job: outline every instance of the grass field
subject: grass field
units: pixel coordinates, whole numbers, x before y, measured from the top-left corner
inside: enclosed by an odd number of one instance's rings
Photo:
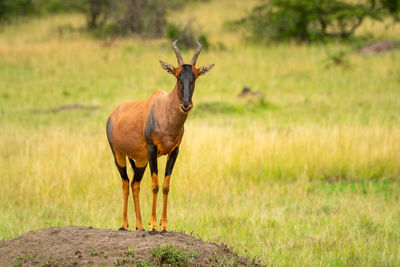
[[[195,233],[205,240],[223,242],[232,246],[242,255],[260,258],[264,264],[275,266],[400,266],[400,198],[400,52],[391,52],[370,56],[355,53],[349,54],[342,65],[330,64],[329,54],[351,47],[352,43],[338,43],[305,45],[289,43],[264,46],[246,43],[237,32],[225,30],[224,22],[239,17],[244,4],[240,1],[209,1],[186,9],[178,20],[183,22],[192,15],[201,29],[209,35],[211,43],[223,43],[226,48],[203,51],[198,60],[199,64],[217,64],[213,71],[197,82],[194,100],[195,107],[186,124],[186,130],[177,163],[172,176],[168,220],[170,230]],[[116,41],[110,46],[91,38],[79,29],[85,24],[82,15],[68,14],[28,20],[2,29],[0,39],[0,239],[10,239],[27,231],[51,226],[82,225],[116,229],[120,226],[122,207],[121,183],[105,135],[105,123],[110,112],[120,103],[127,100],[147,98],[156,89],[171,90],[175,81],[160,68],[158,59],[175,64],[174,54],[167,40],[144,40],[137,38]],[[145,221],[149,219],[151,206],[150,174],[147,169],[142,185],[141,195],[142,215]],[[368,25],[359,32],[374,32],[376,38],[393,38],[400,33],[399,27],[386,31],[377,25]],[[264,92],[264,99],[238,100],[237,95],[244,86]],[[58,110],[61,106],[79,104],[95,108],[87,109]],[[134,224],[133,199],[129,199],[129,216],[131,228]],[[164,171],[165,159],[159,159],[160,173]],[[160,216],[162,198],[158,197],[158,220]],[[182,55],[189,60],[193,51],[186,51]],[[225,9],[226,17],[218,12]]]

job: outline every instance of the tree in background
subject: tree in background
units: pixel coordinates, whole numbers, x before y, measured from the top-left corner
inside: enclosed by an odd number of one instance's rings
[[[384,9],[388,11],[393,17],[395,20],[399,20],[400,18],[400,0],[382,0],[380,1]]]
[[[107,20],[109,12],[111,5],[111,1],[107,0],[87,0],[84,2],[79,5],[78,4],[78,9],[83,10],[86,15],[88,29],[94,29],[104,25]]]
[[[173,41],[179,39],[181,48],[191,48],[196,40],[201,41],[205,50],[210,45],[205,35],[194,31],[192,25],[192,21],[182,25],[173,24],[173,23],[168,24],[166,18],[167,9],[173,9],[182,8],[189,0],[171,0],[167,1],[161,0],[81,0],[81,6],[80,10],[85,12],[87,19],[88,28],[97,31],[101,37],[112,35],[122,35],[139,34],[146,37],[162,37],[164,35]]]
[[[133,34],[137,34],[146,37],[162,37],[166,36],[172,40],[179,39],[182,48],[188,47],[192,47],[196,40],[201,41],[205,50],[210,46],[206,35],[194,31],[191,22],[180,25],[172,23],[168,24],[166,18],[167,9],[179,9],[189,2],[204,1],[209,0],[171,0],[167,1],[161,0],[0,0],[0,23],[12,21],[12,19],[58,12],[78,12],[83,13],[86,17],[86,26],[88,30],[98,37],[103,38],[109,37],[114,38],[118,36],[128,36]]]
[[[172,41],[179,40],[179,47],[182,49],[191,49],[197,40],[202,44],[203,49],[207,50],[210,46],[207,36],[200,31],[193,28],[193,20],[189,20],[186,24],[180,25],[172,23],[168,23],[166,30],[166,37]]]
[[[0,22],[8,22],[12,20],[12,19],[31,16],[38,15],[42,15],[48,13],[68,12],[74,9],[74,5],[71,4],[77,0],[21,0],[0,0]]]
[[[166,22],[166,10],[167,6],[164,1],[160,0],[76,0],[74,3],[73,0],[68,0],[72,2],[75,7],[86,15],[88,29],[97,31],[101,35],[119,35],[140,34],[157,37],[163,35]]]
[[[379,21],[388,16],[398,17],[400,6],[400,0],[363,0],[359,1],[331,0],[263,0],[262,3],[254,8],[248,17],[240,22],[246,25],[250,28],[251,36],[257,40],[282,40],[295,39],[301,41],[308,41],[324,39],[328,37],[339,37],[345,39],[351,37],[359,26],[368,18]]]
[[[164,34],[166,23],[166,9],[169,7],[175,7],[182,4],[184,0],[174,0],[170,1],[156,0],[0,0],[0,22],[9,21],[14,18],[25,17],[35,15],[42,15],[48,13],[72,11],[78,11],[85,14],[87,21],[87,29],[96,31],[101,35],[114,34],[118,35],[139,34],[152,37],[158,37]]]

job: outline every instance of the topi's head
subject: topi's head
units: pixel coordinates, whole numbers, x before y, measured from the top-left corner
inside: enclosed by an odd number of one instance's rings
[[[195,67],[197,59],[201,51],[202,46],[198,41],[197,43],[198,47],[194,54],[190,64],[185,64],[183,60],[182,56],[179,50],[176,45],[176,41],[174,41],[172,45],[176,55],[178,63],[178,65],[176,68],[169,64],[160,60],[161,65],[164,70],[169,73],[173,75],[177,78],[177,82],[179,95],[181,101],[180,106],[180,111],[184,113],[188,113],[193,107],[192,98],[195,86],[195,82],[198,77],[207,73],[213,68],[214,64],[209,65],[205,65],[198,68]]]

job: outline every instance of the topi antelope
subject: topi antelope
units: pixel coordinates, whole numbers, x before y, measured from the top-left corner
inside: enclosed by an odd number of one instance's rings
[[[162,232],[167,231],[167,202],[172,171],[179,152],[179,148],[184,132],[184,124],[190,111],[193,107],[192,100],[196,79],[210,71],[214,65],[206,65],[199,68],[194,67],[202,47],[198,41],[198,46],[190,64],[185,64],[175,41],[172,46],[177,58],[178,64],[176,68],[166,62],[160,61],[162,68],[167,72],[175,76],[177,80],[176,85],[170,93],[159,90],[154,93],[147,100],[126,102],[119,105],[111,114],[108,119],[106,129],[107,137],[114,156],[116,166],[122,179],[123,199],[123,212],[121,230],[128,230],[127,206],[129,193],[129,180],[126,169],[126,158],[127,156],[134,172],[134,176],[131,184],[136,216],[136,230],[144,230],[142,223],[139,198],[140,184],[148,162],[150,166],[153,196],[152,209],[149,225],[149,230],[152,234],[157,232],[156,213],[157,194],[159,190],[157,158],[163,155],[168,155],[165,172],[165,176],[162,189],[163,195],[163,209],[160,223]]]

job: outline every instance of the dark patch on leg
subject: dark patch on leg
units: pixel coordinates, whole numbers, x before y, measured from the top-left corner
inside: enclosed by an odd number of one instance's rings
[[[151,173],[152,174],[154,173],[158,175],[157,158],[157,147],[155,146],[151,136],[152,134],[158,126],[158,123],[154,115],[155,109],[155,108],[154,104],[148,116],[145,128],[145,137],[147,145],[148,151],[148,159],[150,167]]]
[[[134,173],[134,181],[139,182],[141,181],[147,166],[147,163],[146,166],[139,168],[135,168]]]
[[[133,170],[134,172],[136,168],[136,166],[135,161],[132,159],[128,157],[130,163]]]
[[[179,153],[179,146],[172,151],[168,159],[166,166],[165,173],[165,177],[171,175],[175,162]]]
[[[128,157],[130,163],[132,167],[134,174],[134,178],[132,184],[134,181],[139,182],[141,181],[147,166],[147,164],[143,167],[136,167],[135,161],[132,159]]]
[[[123,227],[121,227],[117,230],[122,231],[129,231]]]
[[[118,162],[117,162],[115,154],[114,149],[111,142],[109,140],[109,144],[114,157],[114,159],[115,165],[116,165],[122,179],[129,181],[129,179],[126,171],[126,167],[123,167],[119,166]]]
[[[129,179],[126,171],[126,167],[122,167],[118,165],[117,161],[115,159],[115,163],[122,179],[128,181],[129,183]]]
[[[115,162],[118,168],[118,165],[116,161],[114,147],[113,149],[112,140],[112,136],[113,126],[110,118],[109,117],[107,121],[106,132],[107,138],[112,152],[114,157]]]
[[[108,118],[106,128],[106,132],[108,140],[111,144],[112,140],[113,125],[111,121],[111,118]]]
[[[154,143],[151,136],[152,134],[158,126],[158,124],[157,119],[156,119],[154,114],[155,112],[155,106],[153,105],[149,114],[147,118],[145,129],[145,135],[146,143],[149,145],[154,145]]]
[[[151,174],[156,173],[154,174],[158,175],[157,156],[157,147],[153,144],[148,144],[148,159],[150,166]]]
[[[164,189],[163,187],[163,194],[168,194],[169,192],[169,187],[165,187]]]
[[[153,187],[152,190],[153,193],[158,193],[159,189],[158,185],[157,185]]]

